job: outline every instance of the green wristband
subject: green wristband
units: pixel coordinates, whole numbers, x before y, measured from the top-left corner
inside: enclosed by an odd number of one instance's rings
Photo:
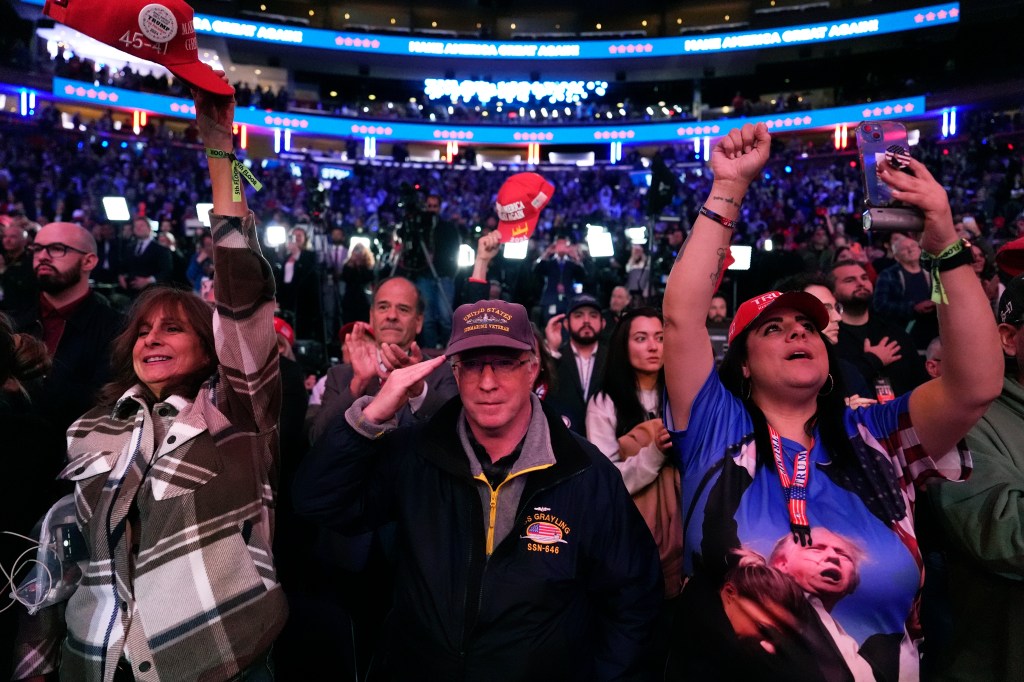
[[[949,246],[936,256],[922,251],[922,261],[930,262],[930,271],[932,279],[932,289],[931,300],[937,304],[948,304],[948,297],[941,281],[940,273],[973,262],[973,254],[965,241],[961,239]]]
[[[232,183],[232,201],[237,203],[242,201],[241,183],[240,178],[244,177],[247,182],[258,192],[262,189],[262,184],[248,168],[238,160],[235,154],[221,150],[206,148],[206,154],[207,158],[227,159],[231,161]]]

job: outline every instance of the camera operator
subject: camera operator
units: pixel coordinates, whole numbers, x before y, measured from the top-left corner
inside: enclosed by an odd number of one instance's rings
[[[433,192],[427,196],[422,210],[418,210],[415,194],[406,186],[403,190],[406,214],[396,233],[400,243],[397,273],[415,282],[425,305],[424,320],[421,339],[423,348],[439,348],[447,341],[451,333],[452,304],[454,299],[454,277],[458,268],[458,254],[462,239],[457,227],[449,221],[441,219],[441,197]]]

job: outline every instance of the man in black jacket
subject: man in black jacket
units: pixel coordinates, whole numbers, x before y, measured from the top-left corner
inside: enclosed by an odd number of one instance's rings
[[[110,372],[109,360],[111,343],[120,330],[124,318],[89,288],[89,273],[97,266],[96,242],[88,231],[74,223],[51,223],[41,229],[29,250],[32,254],[33,269],[40,294],[21,309],[10,311],[17,331],[30,333],[44,341],[53,360],[52,369],[42,384],[42,394],[36,397],[38,407],[61,433],[76,419],[94,406],[97,392],[107,382]]]
[[[553,316],[564,314],[576,289],[576,284],[582,285],[587,279],[587,273],[581,262],[579,250],[572,245],[570,237],[566,234],[559,234],[538,259],[533,268],[533,276],[544,285],[540,302],[542,320],[548,320]]]
[[[585,436],[585,419],[588,400],[602,390],[606,345],[601,336],[605,323],[600,306],[595,298],[585,293],[572,298],[566,315],[557,315],[551,318],[545,328],[545,334],[550,352],[556,363],[557,379],[555,387],[546,398],[547,404],[560,414],[568,427],[575,432]],[[562,326],[568,330],[570,340],[559,345]]]
[[[875,389],[875,397],[883,402],[908,392],[928,379],[922,358],[917,353],[912,339],[904,330],[882,319],[872,312],[874,288],[864,268],[858,263],[851,261],[839,261],[833,268],[831,276],[836,301],[844,306],[843,318],[839,325],[839,334],[837,348],[840,358],[849,362],[858,369],[867,385]]]
[[[170,282],[173,272],[173,262],[170,250],[157,242],[147,217],[137,215],[132,222],[134,241],[126,245],[126,250],[121,259],[121,272],[119,276],[120,286],[134,299],[142,290],[152,284]]]
[[[377,395],[360,398],[320,439],[301,466],[296,479],[297,512],[345,533],[362,532],[392,520],[397,523],[395,598],[384,647],[383,676],[389,679],[541,680],[649,680],[654,662],[649,647],[661,602],[661,572],[655,544],[613,465],[592,445],[567,430],[558,416],[545,410],[532,391],[539,369],[536,343],[525,307],[499,299],[461,305],[454,315],[452,336],[447,349],[460,392],[428,422],[397,430],[395,416],[408,399],[410,390],[445,359],[441,357],[394,370]],[[400,352],[384,345],[384,355]]]

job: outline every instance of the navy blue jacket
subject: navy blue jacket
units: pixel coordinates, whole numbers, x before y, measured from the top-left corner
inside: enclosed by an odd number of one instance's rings
[[[482,503],[465,454],[456,431],[462,403],[456,396],[429,422],[392,431],[373,442],[356,432],[344,419],[334,420],[301,465],[294,487],[297,512],[343,533],[364,532],[390,521],[397,522],[396,591],[385,644],[386,677],[401,680],[645,680],[654,678],[649,647],[662,600],[661,569],[654,541],[626,490],[618,471],[595,447],[566,429],[558,416],[545,410],[556,464],[527,475],[512,531],[486,556]],[[539,514],[561,529],[564,542],[545,546],[555,551],[539,551],[526,533]]]

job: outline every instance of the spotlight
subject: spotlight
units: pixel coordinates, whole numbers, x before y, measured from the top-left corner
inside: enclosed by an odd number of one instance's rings
[[[195,207],[198,220],[207,228],[211,227],[209,215],[213,208],[213,203],[197,203]]]
[[[126,199],[119,196],[108,196],[102,198],[103,205],[107,220],[114,222],[125,222],[130,220],[130,214]]]
[[[275,248],[287,242],[287,229],[281,225],[273,224],[267,226],[265,236],[265,242],[268,247]]]
[[[504,244],[503,251],[503,257],[508,260],[524,260],[527,255],[529,244],[528,239],[515,242],[508,242]]]

